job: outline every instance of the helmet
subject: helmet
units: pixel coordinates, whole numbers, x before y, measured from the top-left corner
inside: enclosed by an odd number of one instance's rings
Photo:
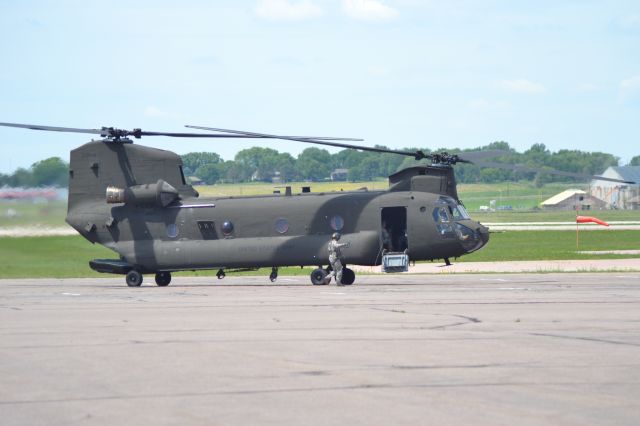
[[[336,232],[332,234],[332,239],[339,240],[341,236],[340,233]]]

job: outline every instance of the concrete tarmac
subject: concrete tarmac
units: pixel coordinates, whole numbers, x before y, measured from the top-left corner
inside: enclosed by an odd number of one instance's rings
[[[0,418],[3,425],[131,424],[282,425],[390,425],[443,424],[534,425],[637,424],[640,417],[640,273],[586,273],[580,274],[432,275],[359,276],[353,287],[311,286],[308,277],[281,277],[273,285],[266,277],[176,278],[168,288],[155,287],[149,275],[141,288],[127,288],[122,277],[103,279],[0,280]]]

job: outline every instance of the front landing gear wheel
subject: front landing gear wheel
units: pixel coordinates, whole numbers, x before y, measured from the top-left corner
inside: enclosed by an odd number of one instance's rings
[[[271,282],[275,282],[277,280],[278,274],[278,268],[274,267],[272,267],[272,271],[269,277],[269,278]]]
[[[320,268],[319,268],[312,271],[310,276],[312,284],[315,285],[326,285],[327,283],[326,279],[327,275],[326,271]]]
[[[143,278],[142,274],[139,271],[135,270],[130,270],[126,275],[126,282],[129,287],[138,287],[142,284]]]
[[[341,284],[346,285],[350,285],[354,283],[355,279],[355,274],[353,270],[348,268],[344,268],[343,267]]]
[[[223,279],[226,275],[223,269],[220,269],[217,273],[216,275],[219,280]]]
[[[171,274],[168,272],[157,272],[155,276],[155,281],[158,286],[168,286],[171,281]]]

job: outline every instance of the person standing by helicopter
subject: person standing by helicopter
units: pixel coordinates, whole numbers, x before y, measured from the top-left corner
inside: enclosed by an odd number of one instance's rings
[[[332,269],[330,273],[326,278],[326,282],[329,283],[332,276],[335,277],[336,283],[338,285],[342,285],[342,280],[343,266],[341,261],[342,257],[341,249],[349,247],[351,243],[338,243],[341,237],[340,233],[336,232],[332,234],[332,238],[328,245],[329,255],[329,262]]]

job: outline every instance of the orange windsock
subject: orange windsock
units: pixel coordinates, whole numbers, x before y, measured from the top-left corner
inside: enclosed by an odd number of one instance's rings
[[[603,226],[607,226],[608,228],[609,224],[608,223],[604,221],[594,217],[584,216],[577,216],[576,218],[576,222],[579,223],[595,223],[599,224]]]

